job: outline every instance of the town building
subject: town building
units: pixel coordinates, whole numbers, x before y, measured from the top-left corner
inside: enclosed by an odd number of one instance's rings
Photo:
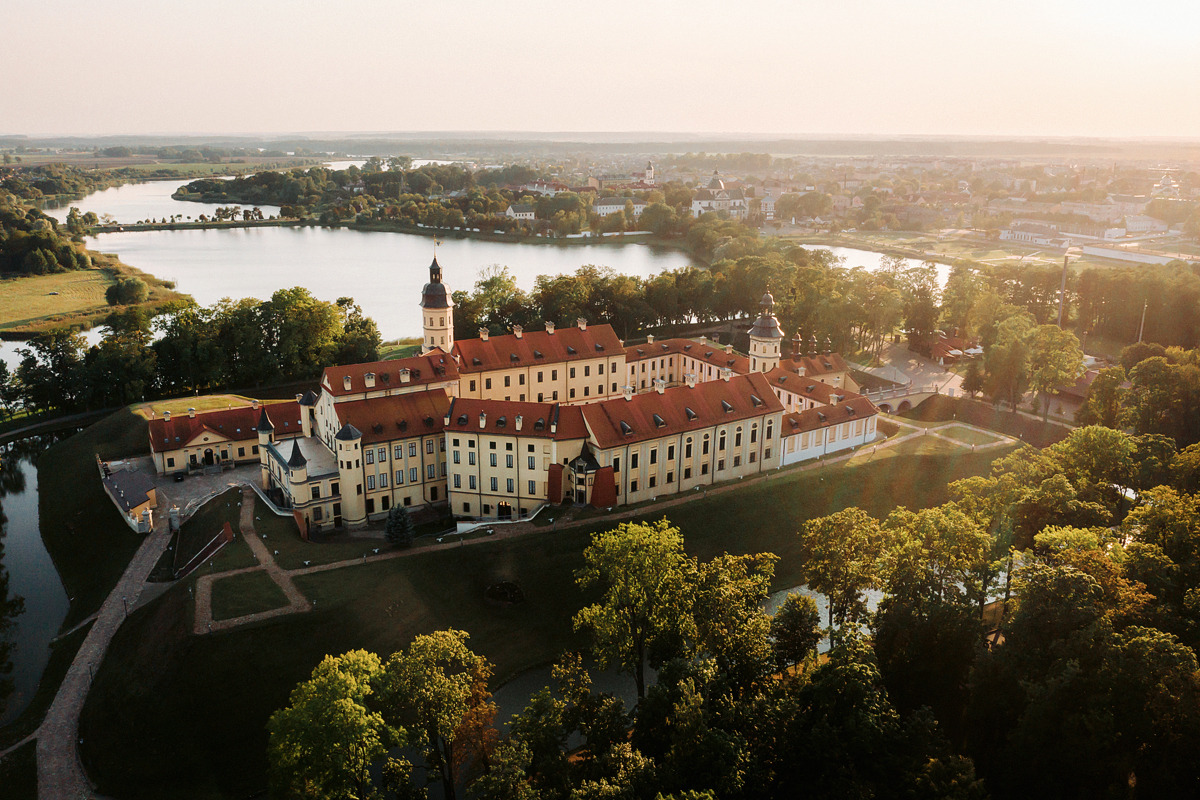
[[[719,174],[715,169],[712,178],[706,187],[698,190],[694,193],[692,201],[692,214],[697,217],[704,213],[713,212],[735,219],[745,219],[749,210],[749,203],[744,191],[739,188],[727,188],[724,180],[720,178]]]
[[[536,214],[535,215],[536,208],[531,204],[510,204],[505,211],[505,216],[511,219],[526,221],[534,221]]]
[[[148,425],[149,441],[153,463],[159,475],[195,472],[258,463],[260,459],[257,425],[261,415],[259,401],[253,400],[249,405],[198,413],[195,408],[188,408],[186,416],[174,415],[168,411],[150,418]],[[275,418],[278,436],[282,439],[300,435],[300,410],[296,401],[271,405],[271,416]]]
[[[647,206],[646,202],[638,198],[630,198],[613,196],[597,199],[593,207],[592,212],[602,217],[621,211],[626,211],[628,207],[632,207],[632,218],[638,219]]]

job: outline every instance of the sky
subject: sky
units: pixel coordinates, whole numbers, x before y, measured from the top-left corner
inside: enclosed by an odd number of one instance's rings
[[[1155,137],[1200,138],[1200,4],[1191,0],[1039,0],[808,0],[737,2],[655,0],[432,2],[423,0],[287,1],[70,0],[48,3],[1,0],[0,134],[48,135],[446,131],[620,131],[779,134]]]

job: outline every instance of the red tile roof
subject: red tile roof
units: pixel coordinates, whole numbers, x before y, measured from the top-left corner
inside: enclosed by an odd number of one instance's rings
[[[836,372],[844,372],[849,371],[850,367],[840,353],[829,353],[810,356],[790,356],[781,360],[779,366],[794,373],[798,367],[803,367],[806,371],[806,375],[812,376]]]
[[[780,411],[784,408],[761,373],[733,377],[728,381],[721,380],[699,383],[694,387],[685,386],[637,395],[628,401],[622,398],[582,406],[583,415],[597,443],[603,448],[642,441]]]
[[[770,385],[774,388],[778,388],[804,398],[823,404],[829,404],[832,396],[841,396],[847,399],[858,397],[856,393],[821,382],[817,377],[802,376],[778,367],[764,374]]]
[[[459,358],[458,367],[461,373],[475,373],[493,370],[613,356],[623,352],[622,344],[609,324],[587,325],[586,331],[576,326],[558,328],[553,334],[543,331],[526,332],[519,338],[513,334],[455,341],[453,351]]]
[[[858,395],[853,395],[833,406],[823,406],[802,411],[785,414],[783,418],[782,431],[783,436],[812,431],[856,419],[864,419],[877,414],[878,410],[868,398]]]
[[[667,355],[683,354],[719,368],[728,367],[738,374],[744,374],[749,372],[750,361],[748,357],[737,353],[727,353],[724,346],[711,342],[701,342],[683,338],[674,338],[625,348],[627,364]]]
[[[405,387],[415,388],[433,383],[449,380],[458,381],[458,371],[453,358],[439,350],[426,355],[413,356],[408,358],[329,367],[325,369],[321,385],[335,397],[366,392]],[[374,372],[376,382],[373,389],[366,388],[365,375]],[[410,379],[408,383],[402,383],[399,372],[406,368],[410,370]],[[344,380],[347,375],[351,378],[351,388],[346,390]]]
[[[335,406],[340,423],[352,425],[362,433],[362,443],[367,444],[420,435],[438,434],[443,431],[443,419],[450,402],[449,397],[442,391],[429,391],[343,402]]]
[[[587,438],[587,429],[584,423],[581,406],[574,406],[555,403],[544,403],[463,398],[455,398],[449,409],[450,422],[446,426],[446,431],[459,431],[463,433],[482,432],[494,435],[505,435],[563,440],[582,439]],[[519,415],[522,419],[521,431],[516,430],[516,419]],[[485,414],[484,427],[479,427],[480,413]]]
[[[258,423],[261,411],[248,405],[231,409],[203,412],[198,412],[194,418],[184,414],[172,415],[170,420],[160,417],[150,420],[148,426],[152,452],[162,452],[182,448],[205,429],[231,440],[256,439]],[[266,406],[269,419],[275,427],[276,439],[301,434],[300,409],[297,403],[293,401]]]

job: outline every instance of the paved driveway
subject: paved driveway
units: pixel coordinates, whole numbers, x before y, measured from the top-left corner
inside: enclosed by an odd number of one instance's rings
[[[181,522],[189,517],[208,500],[232,487],[248,485],[260,480],[260,467],[256,465],[239,466],[234,469],[187,476],[183,481],[176,482],[173,476],[158,476],[150,456],[124,460],[120,463],[129,464],[148,475],[160,491],[160,495],[165,495],[171,503],[167,505],[160,504],[155,514],[166,514],[171,504],[177,505],[181,512]]]
[[[953,389],[956,396],[961,394],[961,377],[933,361],[911,351],[902,344],[886,343],[883,350],[883,361],[909,376],[912,380],[914,386],[939,386],[938,391],[943,394],[948,393],[948,389]]]

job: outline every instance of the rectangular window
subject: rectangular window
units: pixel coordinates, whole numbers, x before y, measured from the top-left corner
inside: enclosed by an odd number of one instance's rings
[[[630,485],[629,492],[633,493],[638,491],[638,480],[631,480]]]
[[[369,449],[364,452],[364,460],[366,464],[374,464],[374,452]]]
[[[537,382],[542,384],[543,380],[543,372],[538,370],[537,375]]]
[[[752,427],[750,433],[750,443],[757,443],[757,427]]]
[[[511,494],[515,491],[514,480],[515,479],[509,478],[506,483],[507,492]]]
[[[630,455],[630,465],[631,469],[637,469],[639,465],[639,452],[635,452]]]
[[[613,458],[612,464],[614,472],[620,472],[621,469],[620,464],[620,457],[618,456]]]
[[[683,479],[687,480],[691,478],[691,469],[692,468],[688,467],[684,469]]]
[[[431,480],[435,478],[436,474],[435,469],[435,465],[429,464],[426,469],[427,478]]]
[[[520,373],[518,377],[518,385],[524,386],[526,382],[524,373]]]
[[[313,517],[314,521],[318,521],[322,520],[323,516],[323,509],[320,507],[315,507],[313,510]]]
[[[490,488],[492,492],[498,492],[498,478],[492,477],[490,480]]]
[[[369,514],[374,513],[375,509],[375,503],[374,498],[368,498],[366,501],[366,513]]]
[[[476,383],[475,379],[470,381],[469,389],[472,393],[476,391]]]
[[[514,465],[514,456],[510,454],[506,456],[506,466],[508,469],[512,469]]]
[[[689,460],[692,456],[692,444],[689,440],[689,442],[685,443],[685,450],[684,457]]]
[[[656,476],[652,475],[649,477],[648,488],[655,488],[656,484]]]
[[[497,453],[490,453],[490,467],[496,467],[498,463],[497,460]]]
[[[725,459],[719,459],[717,466],[717,471],[723,471],[725,468]]]
[[[426,441],[426,445],[425,450],[427,454],[432,454],[434,451],[434,441],[431,439]]]
[[[553,381],[557,381],[557,369],[553,369],[551,373],[551,380]]]
[[[756,461],[756,453],[752,451],[749,455],[748,459],[749,463],[755,463]]]
[[[569,393],[569,398],[574,399],[576,395],[576,389],[574,388],[570,388]]]
[[[573,379],[574,378],[576,377],[576,368],[574,367],[570,367],[569,370],[569,377]]]
[[[315,500],[316,499],[320,499],[320,486],[312,486],[311,489],[311,498]]]
[[[485,381],[485,389],[491,390],[492,386],[492,379],[490,378],[486,378]]]
[[[390,505],[390,499],[387,495],[381,496],[381,509],[385,511],[389,509]]]
[[[657,463],[657,448],[654,448],[649,451],[649,462],[652,466]]]
[[[590,396],[590,386],[585,386],[584,389],[584,395],[585,397]]]
[[[735,455],[733,459],[733,467],[736,468],[740,466],[741,462],[741,455]]]
[[[168,459],[167,457],[167,466],[170,467],[174,467],[175,463],[173,457],[169,457]]]
[[[460,451],[456,450],[452,454],[452,459],[454,464],[460,464]]]
[[[709,471],[709,466],[706,462],[701,465],[701,475],[707,475]]]
[[[398,460],[403,457],[403,445],[395,445],[393,453],[393,457]]]
[[[468,502],[464,502],[463,505],[463,512],[465,513],[469,513],[470,511],[470,503]]]
[[[764,451],[764,458],[768,460],[771,456],[772,451],[770,447],[766,447]]]
[[[380,488],[386,488],[388,484],[388,474],[385,472],[378,475],[378,484]]]
[[[458,473],[454,473],[453,478],[453,484],[455,489],[461,489],[461,475]]]
[[[742,433],[739,429],[735,434],[735,447],[741,447],[742,443]]]
[[[245,448],[243,447],[239,447],[238,450],[238,457],[244,457],[245,455]]]
[[[709,441],[707,438],[703,440],[702,447],[702,455],[709,455]]]
[[[469,489],[474,490],[477,488],[477,480],[475,475],[469,475],[468,478],[468,483]]]
[[[535,469],[535,456],[528,456],[527,459],[528,469],[532,470]]]
[[[377,451],[377,458],[380,463],[385,462],[387,457],[387,447],[379,447]]]
[[[506,375],[505,377],[504,375],[504,385],[506,388],[511,386],[511,376]]]
[[[603,375],[605,366],[603,362],[598,365],[598,374]]]
[[[667,461],[673,461],[675,457],[675,446],[673,445],[668,446]]]
[[[669,484],[674,482],[674,473],[672,472],[668,472],[666,478],[666,482]]]
[[[472,466],[476,465],[476,452],[472,451],[468,453],[468,464]]]
[[[528,494],[532,495],[536,494],[536,482],[532,480],[528,481]]]
[[[367,475],[367,486],[368,490],[373,490],[376,488],[375,475]]]
[[[585,365],[584,368],[584,377],[590,377],[590,365]]]
[[[416,457],[417,453],[417,446],[415,442],[410,442],[408,446],[408,453],[409,457]]]
[[[410,482],[418,482],[420,478],[419,476],[419,472],[417,467],[412,467],[409,471],[409,478]]]

